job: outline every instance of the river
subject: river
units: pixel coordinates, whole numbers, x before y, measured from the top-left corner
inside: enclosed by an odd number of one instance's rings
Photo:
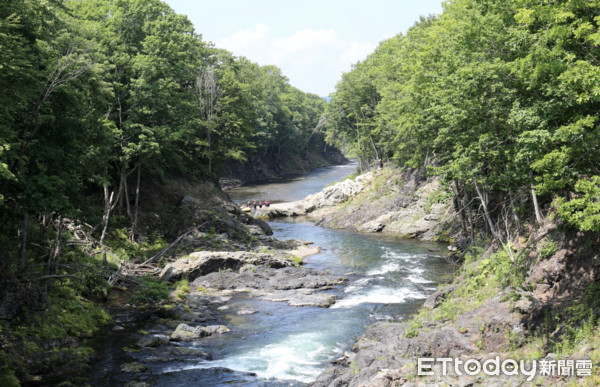
[[[304,265],[348,277],[348,283],[330,290],[339,298],[331,308],[291,307],[286,303],[265,301],[242,294],[235,297],[229,302],[232,310],[238,310],[237,306],[253,309],[259,313],[241,316],[224,310],[215,311],[215,320],[229,328],[232,332],[203,339],[203,350],[213,355],[212,360],[180,361],[153,364],[149,370],[152,374],[151,385],[164,386],[220,386],[227,385],[262,386],[301,386],[312,381],[335,359],[347,351],[365,330],[366,326],[378,320],[399,321],[416,312],[428,295],[437,288],[437,284],[448,279],[450,268],[441,255],[444,248],[441,244],[399,239],[381,234],[368,234],[322,228],[306,221],[294,219],[269,222],[277,239],[302,239],[312,241],[323,250],[318,254],[305,258]],[[230,194],[233,201],[263,200],[268,199],[273,202],[298,200],[355,171],[352,165],[321,168],[301,177],[282,182],[240,188]],[[119,374],[118,363],[137,358],[135,354],[118,354],[117,348],[125,346],[130,333],[143,329],[157,335],[163,334],[162,328],[149,320],[145,325],[136,324],[112,335],[116,344],[107,344],[104,360],[97,367],[95,382],[108,385],[119,384],[136,379]]]

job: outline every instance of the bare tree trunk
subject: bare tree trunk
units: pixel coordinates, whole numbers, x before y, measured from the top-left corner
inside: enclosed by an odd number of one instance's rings
[[[107,186],[104,186],[104,193],[105,209],[103,219],[103,228],[99,242],[101,246],[102,245],[105,237],[109,221],[111,209],[111,204],[113,199],[114,193],[114,191],[111,192],[109,197],[109,191]]]
[[[532,183],[531,185],[531,193],[534,206],[534,209],[537,223],[540,225],[543,223],[543,216],[542,216],[537,197],[534,185]]]
[[[498,233],[494,225],[488,210],[487,203],[487,194],[482,191],[479,186],[477,182],[473,180],[477,193],[482,205],[484,211],[484,215],[486,219],[491,233],[496,240],[500,241]]]
[[[533,175],[531,168],[529,168],[530,190],[534,207],[535,217],[536,217],[536,221],[540,226],[543,222],[543,217],[541,213],[534,184],[534,180]],[[530,160],[529,157],[527,158],[528,164],[530,164]]]
[[[26,253],[27,235],[28,219],[28,215],[26,211],[23,217],[23,219],[21,237],[21,243],[19,263],[19,270],[21,273],[25,269],[26,263]]]
[[[195,85],[197,97],[197,103],[201,116],[207,121],[206,134],[208,145],[208,173],[212,175],[212,123],[214,116],[221,94],[221,90],[218,85],[218,80],[213,70],[209,68],[196,77],[196,83]]]
[[[139,163],[137,169],[136,187],[135,196],[134,213],[132,226],[131,239],[132,242],[135,242],[138,231],[138,221],[139,203],[140,189],[141,167],[141,163]]]
[[[539,205],[536,192],[535,187],[533,183],[531,183],[530,186],[530,190],[534,207],[534,210],[536,218],[536,221],[540,226],[543,222],[543,218]],[[532,175],[530,170],[530,177],[532,180]]]
[[[111,194],[111,196],[109,202],[110,206],[110,210],[111,212],[115,210],[116,209],[118,204],[118,200],[117,199],[122,196],[123,188],[122,181],[120,181],[117,193],[114,195],[115,194],[114,190]],[[113,200],[114,197],[114,202]]]

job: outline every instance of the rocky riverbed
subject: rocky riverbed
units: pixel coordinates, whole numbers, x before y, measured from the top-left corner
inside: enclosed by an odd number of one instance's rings
[[[599,257],[587,238],[545,256],[541,247],[566,238],[550,222],[517,243],[514,251],[505,251],[493,246],[465,266],[452,285],[445,285],[432,294],[436,280],[423,274],[438,264],[441,255],[395,251],[388,245],[376,246],[381,252],[378,263],[365,259],[372,264],[359,275],[348,270],[336,273],[302,266],[299,259],[319,250],[305,241],[279,241],[272,237],[269,225],[228,206],[228,212],[239,220],[219,220],[218,226],[234,225],[236,231],[214,235],[192,233],[185,245],[202,247],[201,251],[192,251],[165,266],[161,274],[163,280],[171,282],[188,278],[189,291],[183,296],[174,292],[172,302],[147,312],[149,332],[131,331],[127,321],[117,320],[114,332],[127,332],[129,341],[123,350],[129,357],[120,364],[121,375],[112,380],[130,381],[132,373],[142,383],[152,384],[157,374],[161,382],[200,383],[199,374],[211,377],[211,383],[290,385],[285,378],[293,375],[296,381],[311,381],[313,386],[486,385],[569,384],[567,379],[537,377],[532,381],[527,380],[528,375],[504,375],[494,376],[442,373],[439,362],[433,367],[434,375],[422,376],[417,373],[418,358],[453,358],[463,362],[472,359],[480,362],[511,358],[555,361],[559,356],[547,350],[550,344],[531,340],[532,329],[543,327],[550,343],[566,331],[558,322],[563,308],[589,292],[589,284],[598,278]],[[435,178],[417,184],[414,174],[406,173],[394,180],[399,171],[389,169],[374,172],[333,185],[301,201],[277,204],[255,211],[256,218],[306,217],[328,226],[426,239],[446,239],[454,236],[457,219],[447,194]],[[341,336],[330,333],[329,321],[320,316],[316,324],[310,319],[322,310],[341,327],[349,323],[343,308],[377,300],[386,314],[365,330],[362,324],[354,330],[356,341],[349,349],[346,331]],[[293,352],[291,348],[317,342],[314,338],[324,327],[335,341],[344,343],[345,351],[336,352],[336,358],[311,357],[317,364],[299,377],[296,373],[313,347]],[[291,319],[290,325],[280,323],[260,325],[269,318],[286,319],[274,310],[284,309],[289,315],[291,310],[305,310],[308,317]],[[248,338],[262,341],[259,345],[243,343],[239,352],[216,353],[222,342],[231,347]],[[596,348],[585,346],[570,356],[574,360],[586,360]],[[504,286],[507,277],[518,275],[518,287]],[[274,334],[273,327],[282,329],[276,342],[264,338]],[[279,358],[295,357],[283,370]],[[388,303],[411,306],[407,311],[389,307]],[[352,239],[343,239],[344,248],[354,244]],[[397,287],[391,287],[389,282],[406,281]],[[527,256],[513,256],[519,250],[526,251]],[[249,237],[242,241],[235,239],[241,233]],[[207,371],[201,373],[191,371],[205,366]],[[331,361],[330,367],[321,372],[326,361]],[[299,333],[298,321],[307,327]],[[250,370],[261,369],[260,377]],[[424,251],[440,251],[438,246]],[[429,295],[420,311],[419,305]],[[257,363],[268,357],[268,363]],[[532,247],[540,241],[541,248]],[[331,247],[321,242],[326,250]]]

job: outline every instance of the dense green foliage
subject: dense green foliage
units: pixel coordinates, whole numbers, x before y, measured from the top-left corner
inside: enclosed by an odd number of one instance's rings
[[[205,42],[185,16],[179,15],[159,0],[7,0],[0,2],[0,244],[0,322],[13,321],[0,327],[0,342],[9,355],[0,354],[0,375],[13,367],[19,377],[28,370],[27,357],[47,346],[44,341],[89,335],[102,321],[89,301],[106,298],[108,276],[117,269],[108,264],[134,255],[138,259],[164,248],[163,235],[146,235],[142,241],[138,213],[145,200],[140,197],[140,186],[161,176],[215,177],[226,163],[254,156],[307,157],[309,151],[326,147],[319,123],[326,102],[318,96],[301,92],[274,66],[262,67]],[[147,282],[135,302],[148,303],[164,298],[169,292],[163,285]],[[6,383],[13,379],[11,370]],[[27,350],[19,352],[21,343]]]
[[[525,220],[542,221],[544,207],[558,197],[557,205],[562,218],[583,230],[600,230],[599,216],[600,128],[598,120],[600,68],[600,2],[584,0],[539,1],[531,0],[453,0],[445,2],[442,15],[422,19],[404,35],[398,35],[384,42],[363,62],[344,75],[327,110],[327,134],[329,142],[344,146],[358,157],[363,167],[378,159],[393,160],[399,164],[417,168],[428,166],[430,171],[443,175],[454,190],[465,230],[484,229],[498,239],[512,232],[504,226]]]
[[[138,216],[140,184],[146,179],[160,175],[208,176],[217,174],[225,162],[245,160],[249,155],[305,155],[311,149],[322,149],[325,144],[318,127],[326,103],[321,97],[294,89],[276,66],[261,66],[217,48],[201,39],[186,16],[178,15],[160,0],[7,0],[0,4],[0,84],[2,88],[0,118],[0,266],[3,278],[26,278],[61,274],[61,241],[82,221],[96,226],[90,234],[103,243],[111,212],[117,212],[128,220],[127,232],[132,241],[138,240]]]

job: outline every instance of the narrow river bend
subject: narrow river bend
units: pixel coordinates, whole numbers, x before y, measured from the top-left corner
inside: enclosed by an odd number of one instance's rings
[[[441,244],[399,239],[381,234],[367,234],[321,228],[307,221],[293,219],[269,222],[277,239],[302,239],[311,241],[322,248],[321,253],[305,258],[305,266],[345,276],[349,280],[343,285],[330,290],[337,296],[337,301],[331,308],[293,307],[283,302],[271,302],[249,297],[244,294],[237,295],[228,303],[229,307],[216,311],[216,320],[231,329],[230,333],[204,338],[202,349],[212,355],[212,360],[205,360],[163,363],[151,367],[152,383],[158,386],[176,385],[201,386],[242,385],[247,386],[301,386],[312,381],[334,360],[350,349],[354,342],[365,330],[366,326],[377,320],[400,320],[417,311],[427,296],[436,289],[439,282],[447,280],[451,270],[441,255],[445,246]],[[283,182],[241,188],[229,194],[233,201],[263,200],[268,199],[272,202],[298,200],[353,172],[353,165],[321,168],[299,178]],[[106,373],[95,380],[101,383],[123,382],[124,378],[106,374],[112,369],[116,372],[117,359],[105,360],[102,367]],[[131,327],[127,330],[142,329],[159,335],[161,330],[148,321],[147,326]],[[239,310],[239,306],[258,311],[253,314],[243,315],[228,313],[228,309]],[[112,352],[105,354],[112,358],[117,355]]]

